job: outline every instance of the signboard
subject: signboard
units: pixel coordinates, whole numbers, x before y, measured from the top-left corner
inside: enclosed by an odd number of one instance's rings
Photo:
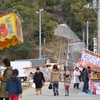
[[[97,53],[97,38],[93,38],[94,46],[94,53]]]
[[[85,62],[86,66],[90,66],[91,68],[92,69],[98,71],[100,71],[100,55],[99,55],[88,50],[83,50],[82,53],[81,61],[82,60]]]
[[[15,46],[17,44],[21,44],[19,43],[23,42],[23,37],[21,23],[19,17],[13,12],[3,15],[0,15],[0,50],[4,49],[5,47],[9,48],[11,46]]]

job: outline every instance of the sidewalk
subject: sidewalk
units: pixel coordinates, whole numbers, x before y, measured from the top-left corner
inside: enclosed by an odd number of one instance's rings
[[[65,97],[64,88],[63,83],[62,81],[59,85],[59,96],[53,96],[53,94],[52,90],[49,90],[48,88],[49,82],[46,82],[44,86],[43,87],[43,94],[35,95],[35,89],[34,88],[30,88],[26,90],[23,92],[23,96],[21,100],[56,100],[54,99],[59,100],[64,100],[68,99],[69,100],[100,100],[100,95],[94,95],[84,94],[80,94],[78,93],[82,91],[82,82],[80,85],[80,89],[74,89],[73,86],[73,80],[72,83],[70,87],[70,95]]]

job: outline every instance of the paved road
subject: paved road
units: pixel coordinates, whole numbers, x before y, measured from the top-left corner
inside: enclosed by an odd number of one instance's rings
[[[61,82],[59,86],[59,96],[53,96],[53,94],[52,90],[49,90],[48,87],[48,83],[49,85],[48,81],[47,84],[46,82],[44,87],[43,85],[43,93],[38,95],[35,95],[35,89],[31,88],[28,89],[23,92],[23,96],[21,100],[56,100],[54,99],[59,100],[67,100],[65,99],[72,100],[100,100],[100,95],[91,95],[87,94],[89,95],[84,94],[80,94],[78,93],[82,91],[82,84],[81,82],[80,89],[76,90],[78,89],[73,89],[73,80],[72,83],[70,87],[70,95],[66,97],[65,96],[63,83]]]

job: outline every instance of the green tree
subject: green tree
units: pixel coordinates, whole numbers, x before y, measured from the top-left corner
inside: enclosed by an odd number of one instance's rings
[[[42,13],[41,27],[42,43],[43,41],[43,40],[45,37],[47,42],[48,41],[53,38],[54,34],[54,30],[57,26],[57,24],[51,20],[52,18],[48,12],[47,14],[44,10]],[[39,40],[39,36],[38,38],[39,34],[39,30],[38,31],[37,29],[33,35],[34,38],[35,36],[37,43],[38,41],[37,40]],[[38,28],[39,23],[37,26]],[[38,17],[37,16],[37,18],[38,18]]]
[[[52,6],[58,1],[56,0],[46,0],[46,4],[50,6]]]
[[[89,2],[91,5],[92,1],[93,0],[81,0],[83,1],[79,0],[64,0],[60,1],[62,2],[62,7],[64,12],[68,11],[67,12],[67,18],[66,20],[71,29],[76,33],[81,40],[82,40],[82,32],[84,29],[86,33],[86,22],[88,21],[90,22],[89,33],[90,31],[89,38],[89,44],[90,42],[89,47],[90,48],[88,49],[93,50],[93,43],[94,31],[96,30],[97,26],[96,21],[97,23],[96,19],[97,21],[97,16],[95,12],[94,13],[93,9],[88,9],[84,8],[84,5],[88,4]]]
[[[31,51],[34,51],[36,47],[35,45],[38,43],[39,34],[38,29],[39,22],[38,18],[38,14],[36,14],[36,11],[38,11],[40,7],[39,2],[39,0],[6,0],[5,4],[1,4],[0,11],[1,14],[4,13],[12,12],[14,10],[18,11],[18,12],[22,18],[24,22],[22,24],[23,33],[24,39],[24,43],[19,45],[17,45],[13,47],[11,47],[8,49],[3,50],[7,56],[7,57],[11,57],[12,61],[14,59],[22,59],[29,58],[31,54],[30,54],[31,52],[34,54],[32,55],[36,54]],[[43,10],[44,15],[43,13],[42,29],[42,40],[44,37],[48,39],[45,40],[51,39],[52,38],[54,33],[53,31],[56,26],[55,22],[52,21],[50,14],[48,14],[44,11]],[[46,35],[47,32],[47,37]]]
[[[8,51],[6,53],[8,58],[12,59],[10,60],[19,59],[24,59],[29,58],[29,55],[32,55],[34,53],[34,49],[36,45],[35,44],[34,42],[26,41],[25,42],[19,45],[13,46],[12,45],[9,49],[5,49]]]
[[[57,26],[57,24],[51,20],[53,18],[50,16],[51,15],[45,12],[43,14],[42,29],[42,37],[45,38],[47,39],[45,40],[49,40],[53,38],[54,34],[54,30]]]

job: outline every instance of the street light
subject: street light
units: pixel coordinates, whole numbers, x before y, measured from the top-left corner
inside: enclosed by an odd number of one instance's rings
[[[44,9],[38,9],[40,10],[35,12],[39,14],[39,59],[41,59],[41,50],[42,52],[41,47],[41,14],[43,10]]]

